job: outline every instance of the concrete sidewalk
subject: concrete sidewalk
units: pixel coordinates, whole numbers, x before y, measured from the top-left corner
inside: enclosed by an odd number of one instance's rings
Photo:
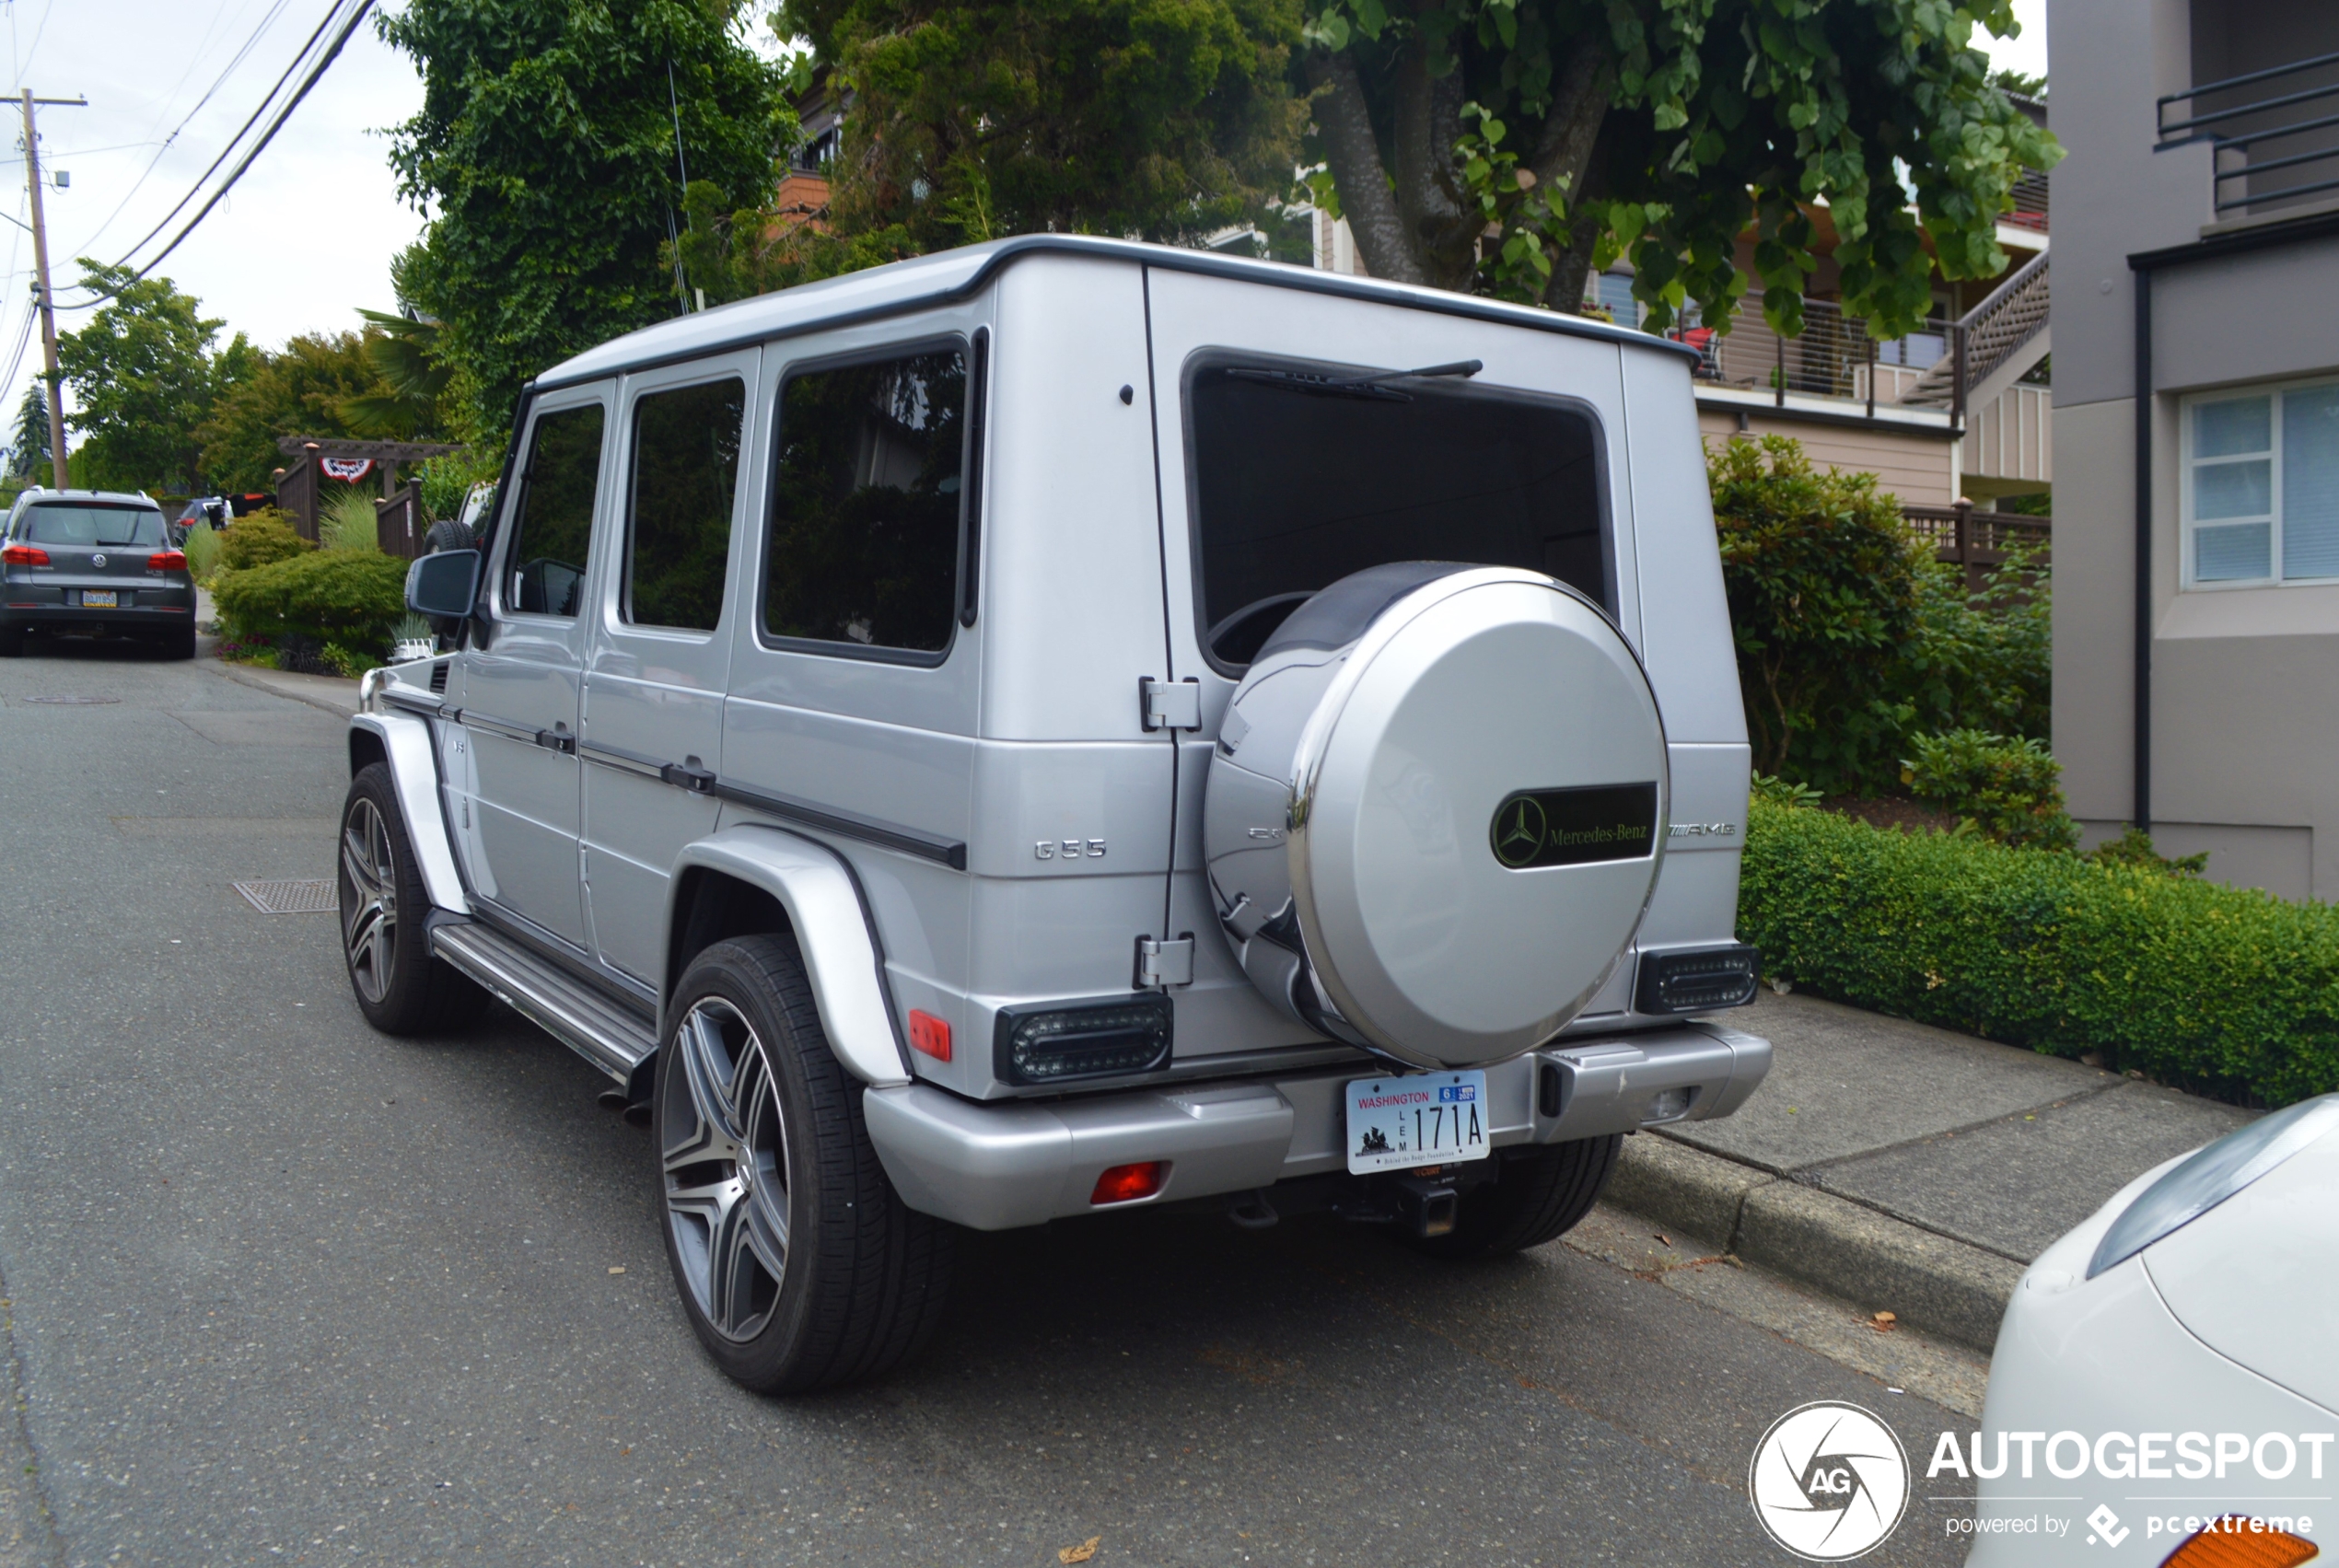
[[[2242,1125],[2253,1113],[2057,1059],[1802,995],[1765,995],[1729,1022],[1771,1039],[1776,1054],[1769,1080],[1736,1117],[1630,1138],[1608,1200],[1724,1251],[1986,1353],[2023,1266],[2142,1171]]]

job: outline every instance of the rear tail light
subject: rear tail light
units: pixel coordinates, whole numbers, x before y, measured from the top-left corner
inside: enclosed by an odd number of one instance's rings
[[[1090,1199],[1092,1206],[1124,1203],[1156,1196],[1162,1189],[1170,1165],[1166,1160],[1128,1164],[1110,1167],[1100,1175]]]
[[[2292,1568],[2315,1559],[2319,1550],[2312,1542],[2256,1519],[2233,1514],[2211,1521],[2163,1560],[2162,1568]]]
[[[1002,1082],[1027,1085],[1052,1084],[1070,1079],[1114,1076],[1150,1071],[1167,1064],[1171,1051],[1172,1015],[1168,997],[1140,993],[1123,999],[1002,1008],[998,1016],[995,1043],[995,1070]]]
[[[910,1043],[913,1050],[943,1063],[949,1063],[952,1058],[950,1026],[946,1020],[919,1009],[911,1009],[908,1016]]]
[[[10,565],[51,565],[51,559],[46,551],[35,546],[14,544],[0,549],[0,561]]]
[[[167,550],[150,555],[147,562],[147,569],[157,571],[186,570],[187,559],[183,552],[176,550]]]
[[[1759,979],[1759,955],[1755,949],[1743,945],[1682,952],[1650,953],[1641,958],[1634,1009],[1644,1014],[1667,1015],[1743,1005],[1753,1001]]]

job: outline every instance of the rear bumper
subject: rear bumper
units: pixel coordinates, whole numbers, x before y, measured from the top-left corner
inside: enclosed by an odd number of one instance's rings
[[[925,1084],[868,1089],[862,1101],[868,1132],[889,1176],[909,1207],[980,1230],[1013,1228],[1096,1211],[1088,1200],[1108,1167],[1166,1159],[1171,1169],[1157,1196],[1118,1208],[1256,1190],[1283,1179],[1345,1170],[1344,1084],[1370,1072],[1360,1064],[1299,1074],[1052,1101],[972,1101]],[[1716,1024],[1700,1023],[1548,1048],[1487,1070],[1492,1145],[1553,1144],[1732,1113],[1758,1086],[1771,1063],[1769,1042]]]
[[[21,598],[0,600],[0,628],[21,630],[73,629],[100,627],[130,633],[168,630],[190,624],[195,609],[193,590],[136,588],[133,604],[117,608],[87,607],[59,602],[57,590],[49,590],[46,602],[31,602],[29,594]]]

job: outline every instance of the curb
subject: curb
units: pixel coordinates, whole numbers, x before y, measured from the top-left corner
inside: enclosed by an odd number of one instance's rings
[[[279,671],[265,672],[274,679],[213,657],[209,661],[216,672],[232,681],[285,699],[298,702],[343,719],[353,716],[356,710],[355,682],[331,678],[291,674]],[[303,687],[298,682],[319,681],[317,688]]]
[[[1627,1139],[1605,1199],[1617,1206],[1711,1243],[1720,1250],[1866,1307],[1889,1307],[1899,1319],[1983,1353],[1992,1352],[2005,1308],[2024,1271],[2012,1261],[1792,1180],[1652,1134]]]

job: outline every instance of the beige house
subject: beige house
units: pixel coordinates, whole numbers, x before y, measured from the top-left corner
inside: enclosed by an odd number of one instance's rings
[[[2049,0],[2055,130],[2069,154],[2055,174],[2064,287],[2055,296],[2056,464],[2054,742],[2074,810],[2096,840],[2132,821],[2148,826],[2163,853],[2208,852],[2210,877],[2296,898],[2339,899],[2339,314],[2330,300],[2339,278],[2339,8],[2323,0]]]

